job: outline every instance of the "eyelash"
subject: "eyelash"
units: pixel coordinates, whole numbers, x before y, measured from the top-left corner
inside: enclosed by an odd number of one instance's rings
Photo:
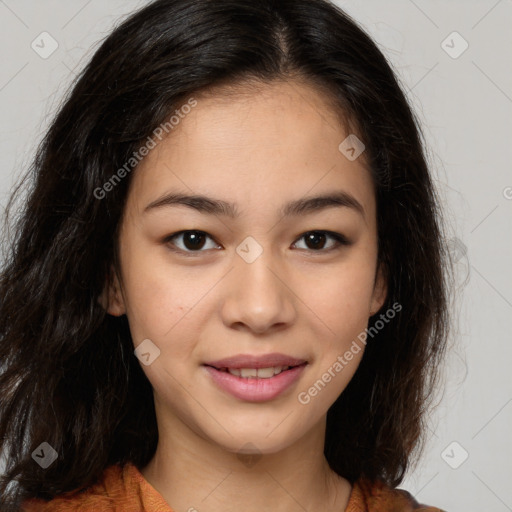
[[[342,247],[351,245],[351,242],[342,234],[325,230],[312,230],[304,233],[296,240],[298,241],[302,239],[307,235],[313,233],[320,234],[324,234],[333,239],[338,243],[335,246],[328,249],[321,249],[317,250],[311,249],[300,249],[303,250],[307,250],[314,253],[329,253]],[[174,238],[187,233],[195,233],[205,235],[216,243],[214,239],[206,232],[198,230],[182,230],[166,237],[163,242],[169,245],[173,245],[172,240]],[[181,253],[189,257],[194,257],[195,255],[207,251],[203,250],[192,251],[169,247],[172,251]]]

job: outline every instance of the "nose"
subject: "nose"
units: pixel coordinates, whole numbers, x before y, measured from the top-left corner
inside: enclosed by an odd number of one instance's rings
[[[239,330],[246,330],[257,334],[261,334],[283,329],[293,323],[296,317],[295,297],[289,277],[284,270],[279,268],[264,251],[254,262],[248,263],[241,258],[235,261],[235,268],[228,274],[224,287],[224,300],[222,306],[222,315],[223,321],[227,327]]]

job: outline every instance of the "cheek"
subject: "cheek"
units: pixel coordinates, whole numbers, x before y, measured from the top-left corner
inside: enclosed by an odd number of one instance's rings
[[[321,318],[337,336],[348,334],[365,327],[368,319],[374,284],[374,275],[373,262],[361,258],[361,262],[356,265],[345,264],[336,271],[331,269],[329,276],[323,277],[321,282],[315,287],[310,287],[306,295],[315,308]]]
[[[369,306],[373,284],[373,274],[354,269],[350,272],[339,272],[334,283],[332,279],[325,286],[318,288],[316,296],[308,296],[315,305],[320,317],[319,328],[314,334],[317,344],[315,351],[316,360],[305,386],[301,389],[297,398],[311,415],[321,414],[328,409],[345,389],[357,370],[364,353],[365,345],[362,335],[367,327],[369,315]]]
[[[317,358],[311,378],[308,383],[308,388],[304,390],[304,403],[310,400],[320,409],[333,403],[346,387],[355,373],[364,353],[365,345],[364,333],[368,325],[369,313],[374,281],[373,261],[371,257],[361,255],[357,262],[347,262],[335,272],[318,287],[313,295],[310,293],[309,298],[320,318],[322,326],[315,334],[318,344],[316,354]]]
[[[155,258],[147,251],[139,250],[135,247],[126,249],[128,255],[123,263],[124,296],[127,314],[135,344],[140,339],[148,338],[163,343],[167,336],[172,338],[173,330],[182,329],[186,324],[186,316],[200,298],[202,294],[200,289],[191,285],[190,277],[181,273],[172,272],[168,264],[160,258]]]

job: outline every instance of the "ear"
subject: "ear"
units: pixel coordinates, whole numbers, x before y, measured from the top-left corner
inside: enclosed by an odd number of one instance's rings
[[[387,295],[387,274],[385,271],[384,265],[381,263],[378,267],[375,279],[374,286],[370,308],[370,316],[371,316],[378,312],[385,302]]]
[[[111,267],[109,275],[107,276],[104,288],[100,296],[98,297],[98,301],[109,314],[113,316],[120,316],[126,313],[124,299],[118,277],[113,267]]]

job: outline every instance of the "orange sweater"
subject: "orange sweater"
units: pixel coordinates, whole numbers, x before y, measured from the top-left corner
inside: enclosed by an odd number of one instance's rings
[[[160,493],[155,490],[133,464],[129,463],[122,467],[118,465],[107,467],[100,482],[79,493],[69,493],[57,497],[50,501],[35,499],[26,500],[22,505],[21,512],[173,512]],[[418,504],[407,491],[390,488],[381,483],[372,484],[365,480],[360,479],[353,486],[347,507],[344,512],[408,512],[412,511],[431,512],[444,512],[439,509]]]

